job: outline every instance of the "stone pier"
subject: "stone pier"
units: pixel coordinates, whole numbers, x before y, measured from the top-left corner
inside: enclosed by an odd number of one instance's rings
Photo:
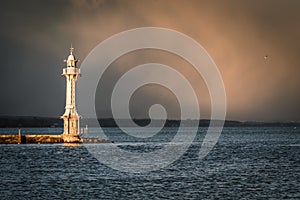
[[[112,141],[106,139],[100,138],[79,138],[77,134],[76,136],[76,140],[73,138],[64,137],[66,136],[63,134],[52,135],[26,134],[18,134],[4,135],[0,135],[0,144],[43,144],[64,143],[78,143],[76,144],[85,143],[112,143]]]
[[[17,134],[13,135],[0,135],[0,144],[32,144],[51,143],[64,143],[64,141],[62,137],[62,135],[46,135],[28,134],[24,134],[26,135],[20,134]]]

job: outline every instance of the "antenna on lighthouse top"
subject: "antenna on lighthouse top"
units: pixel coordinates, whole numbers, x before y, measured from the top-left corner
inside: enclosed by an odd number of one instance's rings
[[[71,42],[70,52],[71,56],[73,54],[74,48],[73,49],[72,44]]]

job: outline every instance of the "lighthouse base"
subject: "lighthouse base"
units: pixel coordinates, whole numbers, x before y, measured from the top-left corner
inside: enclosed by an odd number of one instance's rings
[[[78,134],[62,134],[62,138],[64,143],[81,143],[82,141],[79,136]]]

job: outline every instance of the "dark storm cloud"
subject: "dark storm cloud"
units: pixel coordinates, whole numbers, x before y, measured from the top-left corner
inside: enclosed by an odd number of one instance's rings
[[[63,87],[60,86],[65,82],[59,78],[60,73],[58,65],[61,65],[61,59],[60,55],[55,55],[49,44],[54,44],[58,41],[53,42],[53,25],[59,17],[60,10],[60,6],[56,6],[38,1],[25,2],[21,1],[2,1],[0,12],[1,19],[0,23],[1,27],[0,37],[1,45],[0,51],[2,60],[0,77],[1,85],[1,115],[57,115],[57,109],[63,109],[62,104],[56,102],[57,97],[62,98]]]
[[[113,34],[132,28],[147,26],[158,26],[174,29],[182,32],[192,37],[206,49],[215,61],[223,77],[227,94],[228,110],[228,118],[244,120],[300,120],[299,92],[300,82],[299,76],[300,72],[300,39],[299,15],[300,2],[296,0],[214,1],[136,1],[132,0],[124,1],[71,0],[51,1],[24,1],[8,0],[2,2],[0,9],[1,40],[0,55],[1,59],[0,88],[2,93],[0,103],[0,115],[31,115],[58,116],[63,113],[64,101],[64,78],[60,76],[63,62],[68,53],[68,48],[72,42],[79,57],[82,61],[97,44]],[[203,108],[210,106],[206,89],[199,82],[198,97],[204,99]],[[199,79],[184,63],[181,71],[196,85]],[[178,61],[166,61],[168,55],[159,59],[172,64]],[[269,55],[267,59],[263,59],[265,55]]]

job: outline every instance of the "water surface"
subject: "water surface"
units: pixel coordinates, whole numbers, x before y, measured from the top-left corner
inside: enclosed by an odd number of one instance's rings
[[[179,199],[275,199],[300,199],[300,128],[286,127],[279,127],[257,128],[253,127],[233,128],[227,127],[223,132],[215,148],[202,161],[197,158],[205,130],[201,127],[189,150],[175,162],[160,170],[143,174],[130,174],[114,170],[104,165],[91,155],[84,145],[39,144],[0,145],[0,199],[64,198],[69,199],[152,199],[156,198]],[[111,139],[122,148],[129,151],[153,151],[160,148],[174,136],[176,129],[168,128],[156,136],[145,141],[122,134],[115,128],[108,128],[106,132]],[[24,129],[29,132],[40,131],[42,129]],[[50,129],[54,133],[61,129]],[[90,129],[91,135],[97,130]]]

